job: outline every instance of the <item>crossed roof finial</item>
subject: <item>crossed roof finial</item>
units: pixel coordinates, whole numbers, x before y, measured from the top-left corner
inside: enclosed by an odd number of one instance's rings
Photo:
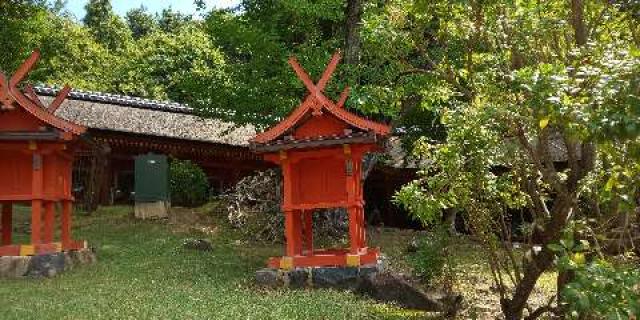
[[[66,98],[71,90],[71,88],[67,85],[59,92],[57,96],[47,108],[45,106],[34,91],[31,85],[25,85],[24,92],[23,94],[18,87],[18,84],[24,80],[29,73],[35,66],[40,57],[40,52],[37,48],[21,65],[9,80],[6,75],[0,72],[0,110],[12,110],[15,108],[14,103],[19,102],[21,97],[26,97],[38,106],[46,110],[50,113],[54,113]]]
[[[295,57],[291,57],[288,61],[294,70],[298,77],[304,84],[309,92],[310,93],[302,104],[304,105],[310,103],[312,104],[313,111],[313,115],[321,115],[323,106],[327,108],[342,108],[348,96],[350,89],[347,85],[341,94],[338,103],[335,103],[323,93],[326,86],[336,69],[341,57],[340,51],[337,51],[332,57],[329,63],[325,69],[317,84],[313,82],[309,75],[301,66]]]
[[[9,111],[13,110],[18,106],[37,118],[54,127],[64,131],[79,135],[85,132],[87,128],[57,117],[54,114],[67,97],[72,89],[66,84],[53,101],[46,107],[29,84],[24,85],[24,92],[18,86],[35,66],[40,56],[40,51],[36,49],[32,53],[22,64],[16,71],[12,77],[8,79],[6,75],[0,72],[0,111]]]

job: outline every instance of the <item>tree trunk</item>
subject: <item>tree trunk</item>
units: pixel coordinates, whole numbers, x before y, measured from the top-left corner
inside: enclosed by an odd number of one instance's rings
[[[345,25],[345,63],[350,64],[356,64],[359,62],[360,54],[360,46],[361,46],[359,33],[361,21],[363,5],[362,0],[347,0],[347,5],[345,14],[346,18]]]
[[[584,5],[583,0],[571,0],[572,26],[574,30],[576,44],[581,47],[585,45],[587,41],[587,32],[586,25],[584,19]]]

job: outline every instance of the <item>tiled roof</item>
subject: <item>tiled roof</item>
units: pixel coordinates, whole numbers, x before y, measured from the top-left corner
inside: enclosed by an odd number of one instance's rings
[[[248,145],[248,141],[255,136],[256,131],[254,126],[250,125],[240,126],[217,119],[203,118],[195,114],[193,109],[187,106],[175,103],[158,101],[126,96],[107,94],[94,92],[72,91],[56,112],[56,115],[69,121],[83,125],[89,128],[141,134],[241,146]],[[35,91],[46,102],[51,101],[58,90],[47,87],[35,87]]]

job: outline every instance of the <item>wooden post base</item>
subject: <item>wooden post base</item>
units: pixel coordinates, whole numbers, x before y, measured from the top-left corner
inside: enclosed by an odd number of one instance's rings
[[[42,254],[47,254],[73,250],[88,249],[87,241],[73,241],[68,244],[64,244],[60,242],[50,243],[46,243],[31,245],[14,245],[0,246],[0,256],[30,256]]]
[[[362,248],[355,254],[351,254],[349,249],[335,249],[315,250],[311,255],[307,252],[302,255],[290,257],[273,257],[269,259],[267,264],[269,268],[288,270],[294,269],[298,267],[356,267],[373,264],[377,263],[379,256],[379,248]]]

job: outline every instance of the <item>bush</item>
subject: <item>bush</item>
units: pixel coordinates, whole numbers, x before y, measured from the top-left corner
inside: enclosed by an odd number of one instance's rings
[[[617,267],[605,261],[596,261],[585,266],[575,269],[575,277],[572,282],[568,284],[562,292],[563,300],[568,303],[568,310],[571,317],[577,319],[630,319],[640,316],[640,271],[635,267]]]
[[[414,274],[426,283],[432,283],[433,280],[443,275],[447,264],[447,254],[446,249],[449,242],[449,235],[443,230],[438,229],[428,236],[418,239],[416,251],[412,254],[408,256],[408,260],[413,270]]]
[[[172,204],[179,206],[191,207],[200,206],[207,202],[208,198],[209,185],[207,177],[204,171],[197,165],[187,160],[185,161],[173,159],[170,165],[170,176],[171,198]]]

